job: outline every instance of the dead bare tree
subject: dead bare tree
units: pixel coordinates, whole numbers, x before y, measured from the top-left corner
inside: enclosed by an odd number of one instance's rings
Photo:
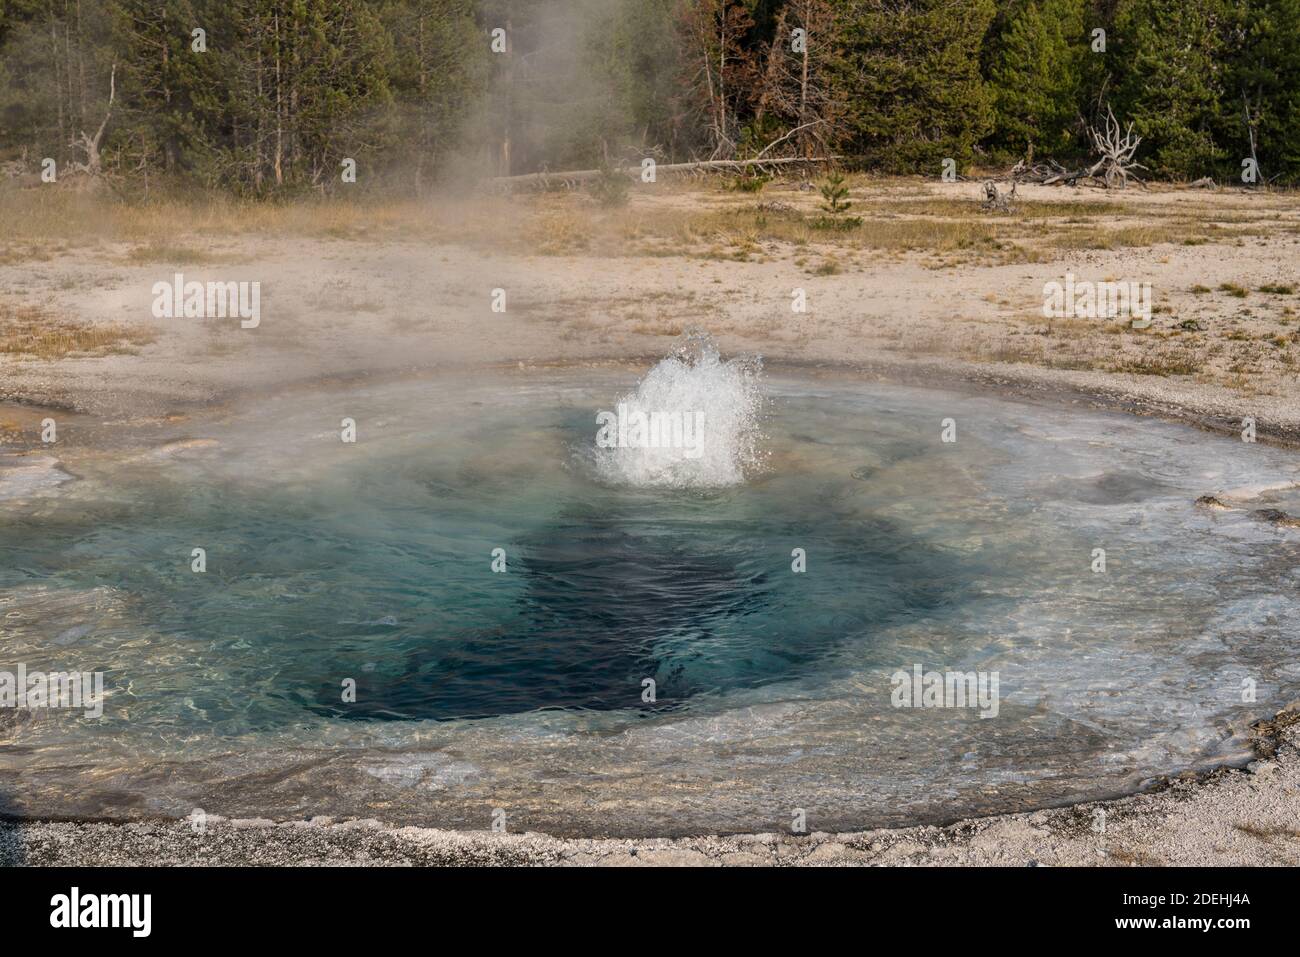
[[[1100,154],[1100,159],[1087,171],[1086,176],[1095,178],[1100,172],[1108,188],[1126,188],[1130,176],[1136,177],[1135,170],[1147,168],[1133,160],[1135,153],[1143,138],[1134,134],[1134,125],[1131,121],[1123,131],[1109,105],[1107,105],[1105,133],[1090,125],[1088,130],[1095,152]]]
[[[842,106],[832,80],[832,69],[838,37],[835,10],[827,0],[789,0],[778,15],[762,75],[757,77],[758,95],[755,111],[755,126],[762,127],[764,118],[770,115],[788,124],[789,132],[768,145],[760,156],[778,144],[793,140],[793,155],[808,157],[830,153],[842,123]]]
[[[1086,174],[1084,170],[1070,171],[1052,158],[1043,163],[1031,163],[1032,156],[1020,160],[1002,177],[1013,182],[1036,183],[1042,185],[1077,185],[1078,180]]]
[[[85,163],[72,163],[72,169],[93,178],[99,175],[101,167],[100,147],[104,133],[112,113],[115,96],[115,83],[116,63],[113,62],[110,73],[110,90],[105,115],[93,137],[89,136],[83,129],[73,138],[70,145],[82,149],[86,156]]]
[[[1245,126],[1248,133],[1253,173],[1257,180],[1260,174],[1257,152],[1256,133],[1259,121],[1260,108],[1256,106],[1253,110],[1246,90],[1243,85],[1242,94]]]
[[[19,158],[0,163],[0,179],[16,179],[28,174],[28,147],[23,145]]]
[[[742,39],[754,23],[747,8],[735,0],[703,0],[699,3],[684,5],[679,23],[689,65],[688,85],[694,94],[703,117],[711,149],[710,160],[735,157],[739,135],[739,116],[753,85],[754,64],[751,54],[743,47]]]
[[[1006,194],[1002,194],[994,181],[990,180],[982,184],[985,197],[982,207],[985,211],[1012,212],[1017,196],[1017,183],[1013,181],[1010,191]]]
[[[1089,185],[1108,188],[1126,188],[1130,177],[1141,183],[1135,171],[1148,169],[1143,165],[1134,161],[1134,156],[1143,138],[1134,134],[1134,125],[1131,121],[1124,129],[1115,117],[1111,108],[1107,104],[1104,131],[1084,122],[1084,127],[1092,144],[1093,152],[1100,156],[1092,165],[1070,170],[1051,158],[1041,163],[1033,162],[1032,147],[1026,157],[1015,164],[1004,177],[1012,182],[1035,183],[1042,185],[1066,185],[1074,187]]]

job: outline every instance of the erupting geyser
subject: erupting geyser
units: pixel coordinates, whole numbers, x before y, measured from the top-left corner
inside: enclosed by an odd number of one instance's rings
[[[599,476],[608,483],[642,487],[706,488],[739,485],[759,464],[760,415],[762,407],[761,360],[751,356],[722,361],[715,341],[704,332],[688,332],[674,352],[650,370],[635,390],[618,401],[613,411],[598,412],[595,462]]]

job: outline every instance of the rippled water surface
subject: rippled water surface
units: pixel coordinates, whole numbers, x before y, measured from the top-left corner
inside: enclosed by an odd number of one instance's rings
[[[111,815],[214,813],[279,818],[321,813],[480,828],[505,807],[514,830],[630,834],[783,829],[800,806],[814,830],[933,820],[1118,793],[1159,774],[1243,757],[1246,726],[1300,695],[1300,535],[1251,518],[1248,508],[1274,506],[1295,490],[1264,491],[1242,511],[1210,512],[1192,505],[1199,495],[1300,481],[1296,455],[1146,419],[899,387],[769,378],[756,461],[736,484],[625,481],[592,451],[596,417],[636,385],[635,375],[551,372],[342,387],[247,404],[158,433],[104,423],[86,430],[121,430],[121,443],[62,441],[55,450],[0,462],[0,667],[103,670],[109,694],[101,720],[63,713],[0,713],[0,807],[17,813]],[[1000,711],[893,708],[889,675],[919,663],[926,669],[999,672]],[[356,419],[358,442],[340,442],[341,418]],[[206,548],[207,572],[191,572],[192,548]],[[956,419],[957,442],[939,441],[946,417]],[[807,572],[792,572],[792,550],[806,552]],[[1095,548],[1106,549],[1106,572],[1093,572]],[[505,572],[493,572],[493,549],[504,549]],[[1243,679],[1254,681],[1256,702],[1243,701]]]

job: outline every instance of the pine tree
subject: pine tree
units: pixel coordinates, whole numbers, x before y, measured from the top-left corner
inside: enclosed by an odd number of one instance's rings
[[[407,144],[400,165],[403,177],[418,192],[440,171],[444,158],[455,149],[464,121],[477,101],[476,92],[485,86],[489,55],[474,20],[474,0],[385,0],[380,9],[381,20],[393,43],[394,55],[389,80],[396,102],[395,131]]]
[[[934,173],[944,158],[953,157],[960,164],[970,161],[976,145],[991,129],[992,111],[989,94],[980,75],[980,47],[995,12],[991,0],[845,0],[841,17],[843,56],[838,65],[840,85],[847,97],[846,124],[850,148],[887,170]]]
[[[1141,160],[1158,176],[1237,178],[1243,158],[1257,160],[1261,182],[1300,183],[1300,0],[166,0],[0,0],[0,157],[11,171],[50,155],[62,169],[97,165],[105,177],[206,185],[258,195],[337,185],[340,159],[357,159],[367,185],[391,180],[419,190],[444,173],[453,154],[475,157],[474,167],[522,172],[624,161],[658,146],[671,157],[754,155],[781,139],[782,152],[856,154],[878,168],[934,174],[945,157],[967,163],[977,151],[1051,154],[1077,146],[1078,116],[1096,123],[1107,102],[1144,137]],[[511,54],[492,55],[488,44],[493,27],[510,27]],[[1096,27],[1108,31],[1105,53],[1088,49]],[[207,53],[192,50],[193,29],[206,30]],[[795,48],[796,29],[806,31],[807,46]]]
[[[0,148],[28,146],[30,157],[53,157],[61,171],[67,163],[86,159],[84,152],[72,145],[81,133],[94,134],[105,115],[115,54],[108,28],[107,0],[22,0],[8,0],[0,5],[0,32],[5,47],[0,54]]]
[[[611,148],[625,144],[642,152],[660,146],[667,157],[674,153],[679,132],[676,121],[676,80],[681,72],[675,17],[676,0],[599,0],[584,43],[584,64],[591,83],[605,93],[594,119],[602,147],[601,158],[606,144]]]
[[[1230,33],[1231,56],[1224,84],[1220,137],[1232,152],[1229,161],[1249,158],[1258,162],[1260,182],[1277,180],[1292,183],[1300,180],[1300,0],[1243,0],[1234,8],[1235,18]]]
[[[222,70],[221,43],[231,34],[224,8],[211,0],[184,0],[161,8],[151,0],[116,0],[113,10],[113,30],[120,63],[119,81],[124,95],[116,138],[123,158],[133,169],[174,174],[199,170],[211,159],[214,147],[223,142],[228,81]],[[204,26],[209,53],[194,53],[192,30]]]
[[[1152,152],[1143,162],[1157,175],[1195,178],[1218,170],[1229,155],[1216,138],[1225,99],[1224,66],[1231,0],[1124,0],[1117,12],[1113,45],[1120,54],[1116,59],[1123,67],[1116,113],[1132,120]]]
[[[1078,125],[1083,59],[1086,49],[1084,23],[1085,0],[1025,0],[1013,6],[1000,34],[990,42],[988,73],[995,111],[994,145],[1016,154],[1023,154],[1031,143],[1039,155],[1051,155],[1073,145]]]

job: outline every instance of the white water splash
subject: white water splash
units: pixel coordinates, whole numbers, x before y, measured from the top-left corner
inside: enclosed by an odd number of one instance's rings
[[[614,448],[595,448],[595,464],[600,477],[609,483],[645,487],[703,488],[739,485],[759,464],[760,415],[762,403],[760,358],[738,357],[723,361],[712,338],[706,333],[688,332],[679,346],[645,375],[635,391],[618,400],[626,416],[642,413],[647,421],[681,421],[698,426],[698,434],[692,434],[688,425],[688,443],[649,443],[632,440]]]

